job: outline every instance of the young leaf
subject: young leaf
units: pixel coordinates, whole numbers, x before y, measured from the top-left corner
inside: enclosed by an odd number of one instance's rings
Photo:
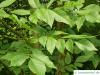
[[[55,67],[53,63],[49,58],[48,56],[44,55],[42,51],[36,50],[32,52],[34,53],[32,54],[33,58],[36,58],[42,62],[48,67],[52,68],[56,68]]]
[[[41,6],[39,0],[28,0],[29,3],[32,8],[39,8]]]
[[[88,40],[87,39],[84,39],[80,40],[76,42],[75,43],[79,49],[83,50],[87,50],[91,51],[95,50],[96,52],[97,50],[93,44]]]
[[[71,55],[67,52],[66,56],[65,57],[65,62],[66,64],[70,64],[72,60],[71,57]]]
[[[73,46],[74,44],[72,40],[70,38],[66,43],[65,45],[67,50],[72,53],[73,53]]]
[[[0,8],[8,7],[10,5],[16,1],[17,0],[4,0],[6,1],[2,1],[0,4]]]
[[[55,41],[57,40],[52,37],[48,37],[47,40],[46,46],[48,51],[52,54],[55,48],[56,44],[57,41]]]
[[[45,64],[38,60],[34,58],[31,58],[28,64],[30,70],[37,75],[45,75],[46,69],[46,68]]]
[[[39,38],[39,41],[42,46],[43,44],[43,47],[45,47],[47,40],[47,36],[43,36]]]
[[[13,13],[19,15],[30,15],[30,10],[18,9],[16,10],[11,11],[11,13]]]
[[[65,40],[63,39],[58,39],[56,44],[56,48],[57,48],[59,52],[63,54],[65,49]]]

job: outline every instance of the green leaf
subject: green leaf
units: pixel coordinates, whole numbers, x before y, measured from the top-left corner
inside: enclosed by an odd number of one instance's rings
[[[100,16],[99,13],[94,12],[92,13],[91,13],[87,15],[85,15],[86,20],[92,23],[95,23],[97,20],[97,18],[94,18]]]
[[[80,68],[84,65],[81,63],[75,63],[73,64],[77,67],[81,67]]]
[[[42,51],[36,50],[34,50],[32,55],[34,59],[35,58],[39,60],[44,63],[47,67],[54,68],[55,68],[54,64],[53,63],[49,58],[48,56],[44,55]]]
[[[100,61],[100,56],[96,55],[94,55],[91,60],[92,60],[93,65],[96,69],[98,65],[99,65]]]
[[[57,41],[55,41],[57,40],[52,37],[48,37],[47,40],[46,46],[48,51],[52,54],[55,48],[56,44]]]
[[[65,40],[63,39],[58,39],[56,45],[56,47],[60,53],[64,54],[65,46]]]
[[[92,52],[87,53],[89,54],[82,55],[77,58],[75,62],[76,63],[83,63],[89,61],[89,59],[95,54]]]
[[[96,51],[97,51],[97,50],[93,44],[88,40],[87,39],[84,39],[80,40],[76,42],[75,43],[79,49],[83,50]]]
[[[89,10],[91,13],[91,11],[96,12],[100,12],[100,6],[99,6],[95,4],[91,4],[89,5],[84,8],[85,10]]]
[[[10,15],[5,12],[4,10],[0,9],[0,18],[8,18]]]
[[[81,39],[88,38],[92,38],[96,36],[83,35],[68,35],[63,37],[61,38],[63,38],[76,39]]]
[[[14,10],[10,12],[18,15],[30,15],[30,10],[20,9],[16,9],[18,10]]]
[[[31,58],[28,64],[30,70],[37,75],[45,75],[46,69],[46,68],[45,64],[38,60],[34,58]]]
[[[78,18],[76,22],[77,27],[78,31],[79,31],[79,30],[82,26],[85,20],[85,18],[83,17],[78,17]]]
[[[4,0],[6,1],[2,1],[0,4],[0,8],[8,7],[10,5],[16,1],[17,0]]]
[[[73,53],[73,46],[74,44],[72,40],[70,38],[66,43],[65,45],[67,50],[72,53]]]
[[[65,62],[66,64],[70,64],[72,60],[71,57],[71,55],[67,52],[66,56],[65,57]]]
[[[65,69],[70,72],[73,72],[74,69],[75,71],[74,67],[75,66],[71,64],[66,66],[65,65]]]
[[[50,25],[51,29],[54,21],[54,17],[51,12],[51,10],[44,8],[40,8],[42,9],[37,9],[35,13],[37,15],[38,19],[39,19],[45,22]]]
[[[94,14],[98,12],[100,12],[100,6],[93,4],[91,4],[89,5],[84,8],[82,9],[84,10],[77,11],[78,14],[86,16],[84,15],[90,15],[88,14],[94,13]]]
[[[57,35],[55,36],[60,35],[69,34],[62,31],[51,31],[51,35]]]
[[[56,21],[65,23],[71,26],[72,27],[73,26],[73,22],[69,16],[68,17],[68,13],[67,15],[66,12],[61,9],[58,8],[54,10],[51,10],[52,16],[54,16],[54,18]]]
[[[50,1],[47,6],[49,8],[55,0],[50,0]]]
[[[28,60],[28,56],[27,55],[23,53],[18,53],[20,52],[16,53],[18,52],[14,53],[8,53],[1,58],[4,59],[5,59],[11,62],[10,66],[21,66],[26,60],[27,58]]]
[[[29,19],[32,23],[37,24],[38,20],[37,16],[33,13],[33,15],[32,13],[29,17]]]
[[[40,0],[28,0],[29,3],[32,8],[39,8],[41,5],[39,1]]]
[[[43,47],[45,47],[47,40],[47,36],[43,36],[39,38],[39,41],[42,46],[43,44]]]

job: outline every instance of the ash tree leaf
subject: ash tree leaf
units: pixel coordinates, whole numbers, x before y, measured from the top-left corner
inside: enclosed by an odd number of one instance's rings
[[[4,10],[0,9],[0,18],[8,18],[10,15],[5,12]]]
[[[45,75],[46,69],[46,67],[44,63],[34,58],[31,58],[28,64],[29,69],[34,73],[37,75]]]
[[[90,13],[86,15],[85,16],[86,20],[92,23],[95,23],[97,20],[97,18],[94,18],[100,16],[99,13],[93,12],[94,13]]]
[[[48,56],[44,55],[42,51],[36,50],[34,50],[32,55],[34,59],[35,58],[36,58],[45,64],[47,67],[52,68],[56,68],[53,63],[49,58]]]
[[[63,37],[61,38],[64,38],[75,39],[79,39],[92,38],[96,36],[83,35],[68,35]]]
[[[55,0],[50,0],[50,1],[47,6],[49,8]]]
[[[43,8],[39,9],[37,9],[35,13],[38,19],[39,19],[47,23],[48,25],[49,23],[49,25],[52,29],[52,26],[54,21],[54,17],[49,9]]]
[[[99,6],[95,4],[91,4],[89,5],[84,8],[85,10],[89,10],[90,12],[90,10],[95,12],[100,12],[100,6]],[[94,10],[95,10],[96,11],[94,11]]]
[[[38,20],[37,16],[33,13],[33,15],[32,13],[29,17],[29,19],[32,23],[37,24]]]
[[[94,55],[91,59],[94,67],[97,68],[98,64],[99,66],[100,60],[100,56],[96,55]]]
[[[71,28],[73,26],[73,22],[70,17],[66,14],[66,12],[61,9],[57,8],[59,9],[50,10],[52,14],[53,15],[55,20],[59,22],[62,22],[66,24],[70,25]]]
[[[70,64],[72,60],[71,57],[71,55],[67,52],[66,56],[65,57],[65,62],[66,64]]]
[[[89,60],[93,55],[94,57],[94,53],[92,52],[90,52],[84,55],[82,55],[78,57],[77,58],[75,62],[76,63],[83,63],[89,61]]]
[[[42,46],[45,47],[47,40],[47,36],[43,36],[39,38],[39,41]]]
[[[39,1],[40,0],[28,0],[29,3],[32,8],[39,8],[41,5]]]
[[[56,42],[57,42],[55,38],[51,37],[48,37],[47,40],[46,47],[48,51],[48,53],[49,51],[51,55],[52,54],[55,48],[56,44]]]
[[[20,9],[15,10],[11,11],[11,13],[19,15],[30,15],[30,10]]]
[[[81,67],[80,68],[84,65],[81,63],[76,63],[75,61],[74,65],[77,67]]]
[[[97,50],[93,44],[88,40],[86,39],[81,39],[83,40],[78,40],[80,41],[75,42],[76,46],[81,50],[86,50],[93,51],[97,51]]]
[[[83,17],[78,17],[78,20],[77,18],[76,23],[78,31],[79,31],[83,24],[85,20],[85,18]]]
[[[74,44],[72,40],[70,38],[68,41],[67,39],[66,45],[65,43],[66,48],[69,52],[73,53],[73,46]]]
[[[52,31],[51,35],[58,36],[56,35],[60,35],[69,34],[62,31]]]
[[[18,52],[14,53],[8,53],[1,58],[7,60],[11,62],[10,66],[21,66],[26,60],[27,58],[28,60],[28,56],[27,55],[23,53],[18,53],[20,52],[16,53]]]
[[[57,50],[61,53],[64,54],[65,46],[65,40],[63,39],[58,39],[56,45]]]
[[[17,0],[4,0],[6,1],[2,1],[0,4],[0,8],[8,7],[10,5],[16,1]]]
[[[91,4],[89,5],[84,8],[82,8],[84,9],[76,12],[79,14],[85,16],[85,19],[90,22],[93,23],[98,22],[98,18],[99,19],[98,16],[100,16],[99,11],[100,13],[100,6],[93,4]],[[97,18],[95,18],[96,16]]]

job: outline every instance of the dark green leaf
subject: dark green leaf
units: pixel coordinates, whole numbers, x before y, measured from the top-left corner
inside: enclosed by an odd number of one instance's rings
[[[71,57],[71,55],[67,52],[66,56],[65,57],[65,62],[66,64],[70,64],[72,60]]]

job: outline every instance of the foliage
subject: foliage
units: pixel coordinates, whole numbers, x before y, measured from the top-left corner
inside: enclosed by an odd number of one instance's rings
[[[100,50],[99,52],[100,46],[100,30],[99,32],[100,25],[99,27],[100,21],[100,5],[99,7],[100,2],[99,1],[97,2],[94,0],[90,2],[89,0],[37,0],[24,0],[26,1],[20,0],[2,0],[4,1],[0,1],[0,74],[5,75],[71,75],[73,74],[73,70],[82,69],[100,69]]]

